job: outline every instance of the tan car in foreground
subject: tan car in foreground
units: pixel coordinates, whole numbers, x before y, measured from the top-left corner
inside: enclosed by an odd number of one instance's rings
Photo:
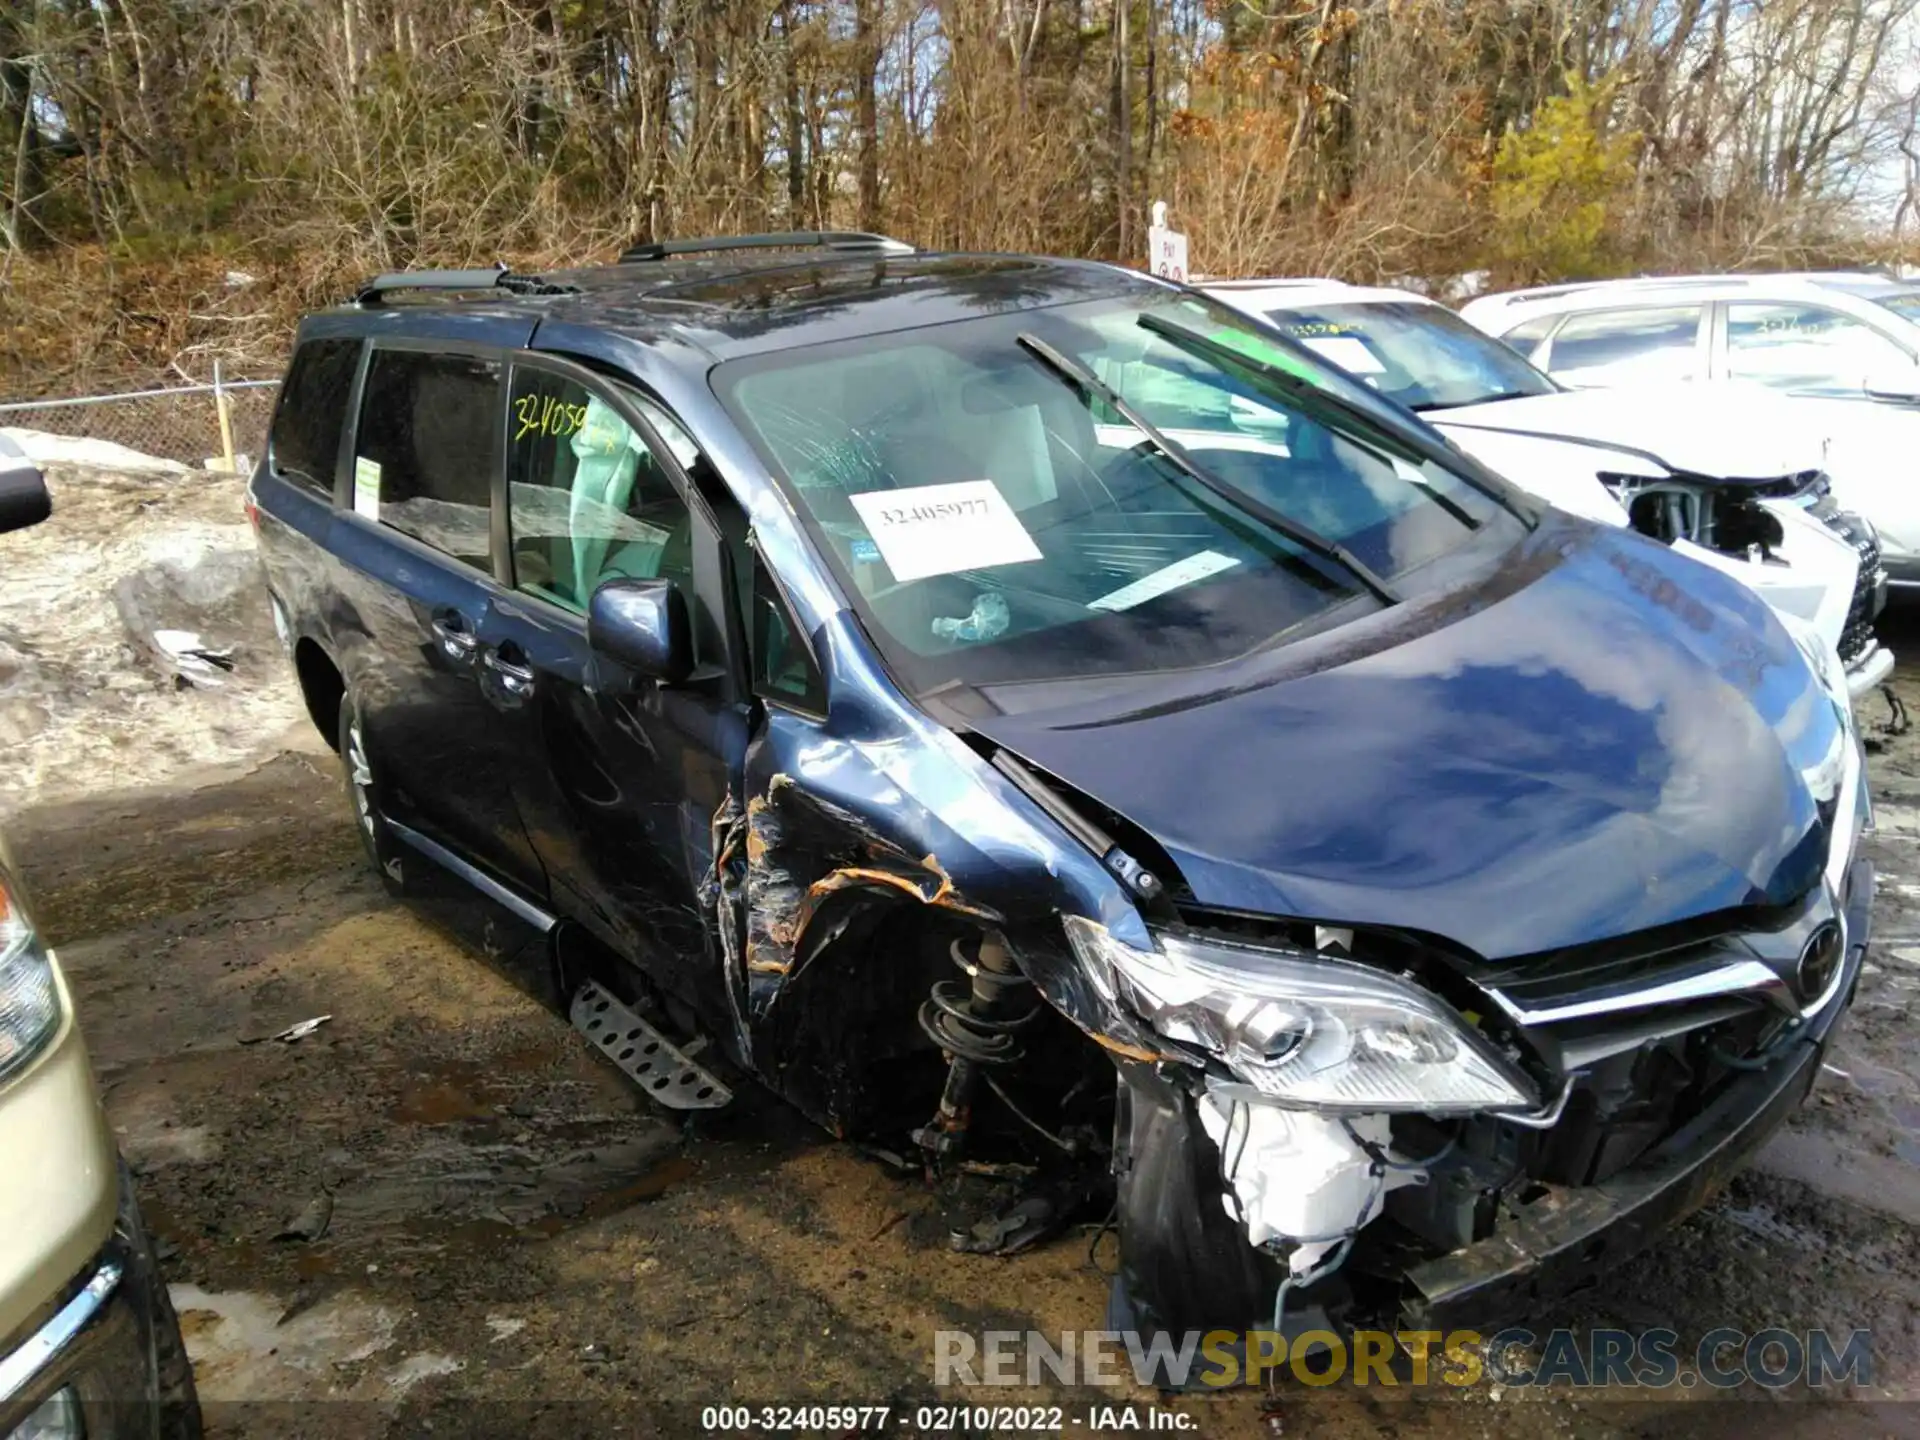
[[[99,1101],[89,1058],[60,968],[29,919],[4,843],[0,841],[0,1158],[0,1440],[191,1440],[202,1432],[191,1370],[174,1312]],[[41,476],[0,448],[0,532],[44,519],[49,505]]]

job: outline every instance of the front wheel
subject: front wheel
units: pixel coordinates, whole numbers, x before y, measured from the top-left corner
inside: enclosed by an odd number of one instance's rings
[[[366,743],[364,726],[351,695],[343,699],[340,708],[339,753],[343,763],[345,786],[359,838],[373,866],[389,892],[398,896],[408,892],[408,867],[414,862],[383,816],[378,800],[379,790]]]

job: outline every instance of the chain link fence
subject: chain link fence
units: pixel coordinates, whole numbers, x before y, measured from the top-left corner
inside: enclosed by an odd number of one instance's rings
[[[258,457],[278,390],[278,380],[219,380],[215,383],[97,395],[0,403],[0,429],[18,428],[77,438],[109,441],[143,453],[197,467],[210,460],[220,463],[239,456]]]

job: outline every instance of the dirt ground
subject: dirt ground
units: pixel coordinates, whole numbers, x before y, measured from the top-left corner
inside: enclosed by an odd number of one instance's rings
[[[1886,743],[1872,761],[1881,880],[1876,941],[1857,1004],[1810,1104],[1723,1196],[1604,1285],[1551,1311],[1546,1324],[1675,1328],[1686,1346],[1712,1328],[1873,1331],[1874,1382],[1840,1406],[1812,1404],[1807,1390],[1597,1392],[1331,1387],[1170,1399],[1136,1389],[935,1391],[932,1360],[936,1329],[1071,1331],[1101,1326],[1113,1246],[1087,1227],[1014,1260],[952,1254],[937,1200],[921,1182],[829,1138],[750,1086],[730,1109],[691,1118],[656,1108],[588,1048],[557,1012],[525,935],[454,888],[416,903],[390,900],[360,858],[334,758],[312,734],[274,729],[252,759],[195,769],[170,749],[154,783],[120,784],[121,767],[92,768],[84,746],[41,750],[40,787],[17,789],[6,827],[42,924],[67,966],[104,1090],[181,1315],[215,1435],[700,1434],[702,1406],[735,1403],[892,1405],[888,1429],[915,1434],[914,1408],[935,1400],[1066,1405],[1064,1429],[1098,1434],[1172,1415],[1205,1436],[1457,1437],[1748,1434],[1920,1435],[1920,1407],[1866,1403],[1920,1396],[1920,1051],[1911,1026],[1920,977],[1920,731]],[[1889,638],[1920,662],[1920,612],[1898,618]],[[1901,669],[1898,687],[1920,713],[1920,663]],[[325,1023],[294,1043],[270,1037],[322,1015]]]

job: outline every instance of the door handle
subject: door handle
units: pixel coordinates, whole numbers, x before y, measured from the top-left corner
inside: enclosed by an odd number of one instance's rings
[[[482,653],[481,663],[497,677],[500,688],[507,695],[521,700],[533,693],[536,677],[533,668],[504,658],[499,650],[487,650]]]
[[[437,612],[430,621],[430,627],[443,653],[456,662],[466,663],[472,660],[479,643],[478,638],[465,619],[455,610]]]

